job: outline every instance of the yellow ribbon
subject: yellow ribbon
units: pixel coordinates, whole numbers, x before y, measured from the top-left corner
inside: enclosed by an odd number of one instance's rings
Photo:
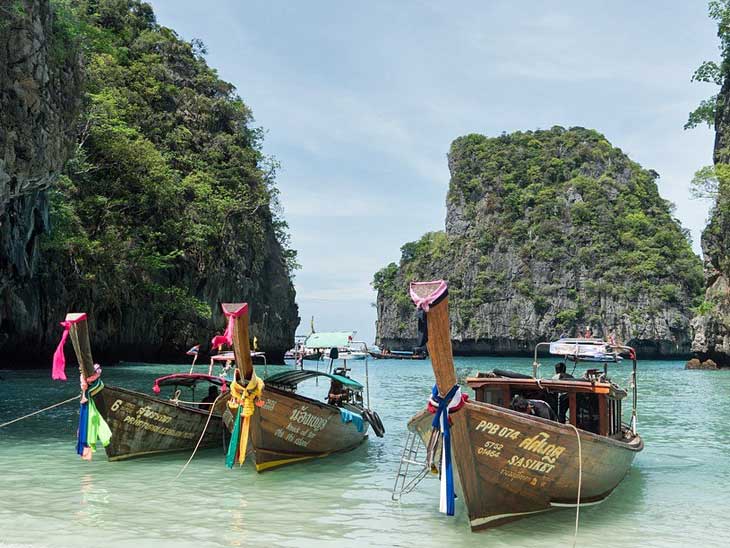
[[[243,421],[239,441],[239,464],[241,465],[245,462],[250,426],[250,421],[255,411],[255,405],[256,399],[260,398],[265,385],[263,380],[258,378],[254,372],[251,378],[245,387],[233,379],[230,386],[231,396],[228,402],[228,406],[235,414],[240,405],[243,405],[242,413]]]

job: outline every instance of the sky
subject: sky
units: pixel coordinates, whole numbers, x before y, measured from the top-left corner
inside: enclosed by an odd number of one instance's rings
[[[301,322],[298,333],[307,334],[311,315],[318,331],[357,330],[359,339],[371,343],[375,336],[375,293],[370,285],[374,272],[400,258],[400,246],[430,231],[443,229],[449,176],[446,157],[451,141],[464,134],[479,133],[495,137],[503,132],[577,126],[596,129],[643,167],[658,171],[660,195],[676,204],[676,217],[691,230],[695,251],[700,254],[700,236],[710,204],[690,198],[689,185],[695,170],[711,163],[714,133],[706,127],[683,131],[689,111],[717,90],[711,84],[691,83],[692,72],[703,60],[718,59],[716,29],[703,0],[614,0],[609,2],[500,0],[451,3],[440,1],[329,1],[151,0],[159,23],[174,29],[185,39],[201,39],[208,48],[207,60],[254,111],[255,124],[267,130],[263,151],[279,160],[278,189],[301,267],[295,279]]]

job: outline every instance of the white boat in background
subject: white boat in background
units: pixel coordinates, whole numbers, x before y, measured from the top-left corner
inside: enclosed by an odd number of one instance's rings
[[[295,360],[299,363],[305,360],[325,361],[336,360],[346,361],[351,360],[365,360],[370,358],[366,342],[353,340],[357,331],[342,331],[340,332],[320,332],[312,333],[296,343],[295,347],[287,353],[286,357]]]

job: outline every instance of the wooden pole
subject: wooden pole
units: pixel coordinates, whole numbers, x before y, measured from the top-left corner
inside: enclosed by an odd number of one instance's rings
[[[241,379],[250,380],[254,372],[251,356],[249,338],[249,326],[248,309],[242,314],[234,319],[233,338],[233,348],[237,366]],[[221,305],[225,312],[234,314],[240,311],[243,307],[247,307],[247,303],[225,303]]]
[[[88,323],[86,318],[78,320],[82,313],[69,313],[66,317],[66,321],[74,321],[77,323],[71,323],[69,333],[79,365],[79,369],[80,373],[85,380],[96,373],[90,345]],[[97,408],[105,420],[108,416],[108,411],[103,390],[92,397]]]
[[[448,309],[448,295],[440,302],[431,306],[427,313],[428,329],[428,340],[427,345],[436,381],[440,395],[444,395],[456,384],[457,380],[453,361]]]
[[[70,335],[76,356],[79,363],[79,369],[81,374],[85,379],[95,374],[94,363],[91,351],[87,319],[77,321],[79,317],[83,315],[82,313],[68,313],[65,321],[76,322],[71,324],[69,335]]]
[[[448,309],[448,295],[435,304],[431,304],[427,313],[428,333],[427,345],[440,397],[446,395],[457,382],[456,374],[453,360]],[[466,506],[469,510],[473,502],[479,499],[479,481],[476,474],[476,468],[467,425],[467,414],[469,410],[469,402],[466,407],[450,416],[452,420],[451,430],[452,456],[459,471],[459,477]],[[428,297],[441,287],[441,281],[417,284],[412,288],[420,298]]]

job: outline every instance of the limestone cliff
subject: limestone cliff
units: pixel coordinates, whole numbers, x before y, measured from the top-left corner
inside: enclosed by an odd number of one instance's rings
[[[711,212],[711,218],[702,235],[702,243],[706,289],[704,301],[699,308],[699,314],[691,321],[695,332],[691,349],[702,363],[709,360],[722,367],[730,367],[730,182],[723,173],[722,166],[730,165],[730,75],[726,75],[718,99],[715,113],[715,125],[716,135],[713,159],[719,174],[716,201]]]
[[[476,134],[462,137],[453,142],[448,156],[451,179],[447,200],[446,231],[427,234],[419,241],[403,245],[400,265],[392,264],[377,273],[373,284],[378,291],[377,343],[390,348],[408,348],[415,342],[416,324],[413,308],[407,296],[407,285],[410,280],[445,278],[450,282],[452,333],[455,352],[463,354],[495,353],[524,354],[531,351],[535,343],[581,332],[589,325],[594,336],[607,336],[613,331],[618,339],[637,348],[643,357],[683,355],[689,353],[691,307],[696,304],[702,287],[701,261],[692,252],[685,232],[672,217],[671,205],[658,195],[656,172],[644,170],[592,129],[555,127],[550,130],[522,132],[491,138]]]
[[[13,336],[38,329],[41,324],[36,273],[39,256],[38,237],[49,229],[47,189],[56,181],[65,162],[73,140],[72,123],[78,109],[81,72],[78,57],[72,47],[63,56],[58,55],[53,35],[53,15],[47,0],[0,0],[0,355],[4,364],[9,357],[4,351]]]
[[[205,61],[205,48],[199,41],[183,41],[173,30],[157,25],[151,6],[138,0],[115,0],[107,2],[40,0],[23,2],[0,0],[0,86],[0,191],[0,355],[3,363],[18,364],[22,359],[44,364],[60,334],[58,323],[69,310],[89,312],[95,355],[102,359],[181,359],[187,345],[207,340],[225,325],[218,303],[242,300],[251,302],[251,332],[273,359],[292,346],[298,315],[291,275],[295,253],[287,247],[286,223],[280,218],[275,183],[276,162],[261,153],[262,130],[254,126],[251,110]]]

